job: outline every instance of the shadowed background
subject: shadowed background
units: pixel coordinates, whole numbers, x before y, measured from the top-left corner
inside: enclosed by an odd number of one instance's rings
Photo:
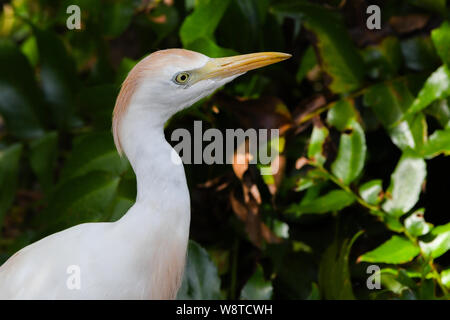
[[[187,299],[447,299],[450,286],[450,228],[447,196],[450,190],[450,107],[450,26],[446,0],[363,1],[239,0],[183,0],[75,1],[20,0],[1,2],[0,35],[0,264],[21,248],[49,234],[83,222],[118,220],[135,201],[135,177],[126,159],[119,158],[110,133],[112,111],[122,80],[139,60],[155,50],[181,47],[217,57],[263,51],[291,52],[292,59],[245,75],[172,119],[165,125],[168,139],[175,128],[193,129],[195,120],[202,120],[203,129],[252,128],[280,129],[280,156],[275,159],[281,170],[272,176],[260,176],[261,165],[185,165],[192,203],[191,238],[187,268],[179,297]],[[377,4],[381,9],[381,30],[369,30],[366,26],[368,4]],[[73,4],[81,8],[81,30],[68,30],[66,8]],[[380,266],[381,289],[367,289],[368,265]]]

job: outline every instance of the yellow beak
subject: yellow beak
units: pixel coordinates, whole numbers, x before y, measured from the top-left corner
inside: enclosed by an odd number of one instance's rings
[[[211,59],[206,65],[198,70],[199,80],[214,78],[226,78],[235,75],[241,74],[247,71],[259,68],[285,60],[291,57],[290,54],[275,52],[261,52],[259,53],[255,53],[235,56]]]

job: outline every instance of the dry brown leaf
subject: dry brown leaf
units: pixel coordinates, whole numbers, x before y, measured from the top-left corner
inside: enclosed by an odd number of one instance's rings
[[[298,171],[299,170],[304,166],[309,163],[309,160],[305,157],[300,157],[300,158],[296,160],[295,167]]]
[[[401,34],[408,33],[421,29],[428,23],[430,16],[423,14],[410,14],[403,16],[394,16],[389,19],[389,23],[395,31]]]

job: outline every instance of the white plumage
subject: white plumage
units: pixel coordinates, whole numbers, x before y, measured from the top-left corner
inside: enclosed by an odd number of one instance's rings
[[[126,154],[137,177],[137,201],[121,219],[113,223],[88,223],[79,225],[51,235],[20,250],[0,267],[0,299],[170,299],[175,297],[181,282],[185,261],[190,219],[190,200],[183,167],[180,161],[173,161],[174,152],[164,137],[163,126],[173,114],[189,106],[246,71],[286,59],[291,55],[279,53],[261,53],[224,58],[213,59],[198,53],[181,49],[170,49],[153,53],[138,63],[125,80],[117,100],[113,117],[113,134],[118,151]],[[68,285],[70,267],[75,267],[79,272],[79,288]]]

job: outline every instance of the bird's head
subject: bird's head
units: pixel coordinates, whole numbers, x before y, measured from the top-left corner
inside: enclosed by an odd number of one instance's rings
[[[181,49],[169,49],[155,52],[140,61],[130,72],[122,85],[113,113],[113,133],[117,148],[121,153],[120,132],[121,122],[130,113],[138,114],[151,110],[153,118],[162,124],[178,111],[190,106],[202,98],[209,95],[222,86],[248,71],[281,61],[290,58],[289,54],[274,52],[264,52],[220,58],[210,58],[197,52]]]

